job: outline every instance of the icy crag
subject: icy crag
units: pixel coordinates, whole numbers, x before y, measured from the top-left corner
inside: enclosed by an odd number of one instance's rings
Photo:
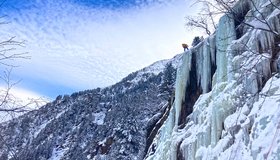
[[[217,31],[203,42],[188,51],[184,55],[182,65],[178,68],[177,73],[175,99],[167,119],[160,129],[145,159],[167,159],[165,160],[186,159],[190,160],[197,159],[202,159],[206,160],[217,159],[244,159],[248,160],[253,159],[280,159],[280,109],[280,91],[279,68],[277,68],[277,63],[280,52],[279,42],[280,44],[280,3],[276,0],[256,0],[250,1],[242,0],[236,4],[235,8],[240,14],[238,16],[242,22],[235,19],[237,15],[229,14],[223,16],[220,20]],[[183,120],[186,123],[179,123]],[[190,111],[183,114],[184,111]]]

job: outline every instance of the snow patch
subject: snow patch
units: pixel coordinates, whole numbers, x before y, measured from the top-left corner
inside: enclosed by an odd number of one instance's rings
[[[107,115],[103,112],[98,112],[100,113],[93,113],[94,119],[93,123],[96,123],[98,125],[103,125],[104,124],[104,120],[106,116]]]
[[[52,152],[52,156],[47,160],[60,160],[63,156],[64,154],[67,149],[54,148]]]

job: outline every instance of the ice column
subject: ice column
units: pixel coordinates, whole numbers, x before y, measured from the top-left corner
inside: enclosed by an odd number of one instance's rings
[[[191,67],[192,54],[191,50],[188,50],[184,55],[182,60],[182,64],[178,69],[177,71],[175,97],[175,101],[172,106],[168,117],[160,129],[154,141],[155,141],[156,145],[156,150],[154,154],[146,158],[148,160],[152,159],[156,159],[169,160],[170,159],[172,154],[173,153],[170,152],[175,151],[171,149],[172,139],[172,133],[177,130],[178,119],[179,119],[182,104],[185,98],[186,86],[189,82],[189,75]]]
[[[216,36],[217,51],[216,56],[217,69],[216,74],[217,74],[216,79],[217,77],[216,81],[217,83],[222,82],[224,82],[228,80],[228,75],[227,77],[228,68],[227,70],[228,64],[228,60],[231,61],[231,59],[228,59],[228,54],[227,56],[229,46],[232,42],[232,41],[236,39],[236,35],[234,22],[234,18],[229,14],[227,14],[222,17],[221,18],[219,22],[217,31]]]

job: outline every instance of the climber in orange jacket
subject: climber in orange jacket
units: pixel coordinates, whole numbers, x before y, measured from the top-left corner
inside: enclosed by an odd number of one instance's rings
[[[184,43],[183,42],[182,46],[184,49],[185,52],[187,48],[188,51],[188,45]]]

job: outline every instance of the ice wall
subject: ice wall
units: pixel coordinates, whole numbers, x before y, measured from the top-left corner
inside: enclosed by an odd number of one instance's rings
[[[177,159],[177,148],[179,141],[174,141],[174,138],[177,137],[177,134],[185,124],[180,122],[182,118],[185,123],[187,121],[188,111],[192,110],[188,104],[187,106],[187,101],[190,96],[196,100],[201,93],[205,93],[210,91],[212,86],[211,79],[216,68],[215,66],[216,62],[215,58],[216,58],[215,52],[216,52],[215,40],[215,36],[210,36],[210,37],[184,53],[181,66],[178,68],[177,73],[175,89],[175,100],[171,108],[169,115],[167,119],[160,129],[155,139],[148,152],[146,159]],[[199,94],[191,92],[195,90],[200,92]],[[183,111],[186,114],[182,114]],[[188,97],[185,95],[189,95]]]
[[[259,100],[263,95],[259,94],[268,79],[272,76],[272,72],[277,70],[275,61],[279,57],[280,47],[280,24],[280,9],[275,7],[275,3],[279,7],[279,1],[275,0],[259,0],[249,1],[243,0],[234,7],[243,12],[241,19],[250,25],[245,25],[235,20],[232,14],[225,15],[220,19],[216,33],[208,38],[197,46],[191,49],[185,53],[182,63],[177,72],[175,97],[175,101],[171,109],[169,116],[159,131],[154,141],[153,146],[149,151],[146,159],[238,159],[265,159],[263,157],[276,156],[280,149],[278,141],[275,143],[275,136],[270,136],[269,140],[273,141],[271,148],[258,144],[263,134],[267,134],[272,124],[278,124],[279,116],[274,117],[270,114],[268,118],[264,115],[257,115],[253,109],[258,110],[264,107]],[[187,109],[191,108],[192,113],[185,114],[181,114]],[[280,106],[280,98],[278,102],[274,101],[276,106]],[[279,129],[273,130],[277,135]],[[265,149],[257,148],[253,146],[260,146]],[[181,119],[185,119],[185,123],[181,123]],[[242,154],[238,154],[238,150],[242,150]],[[262,132],[261,127],[267,128]],[[196,103],[191,103],[194,98]],[[254,107],[256,102],[258,107]],[[239,28],[237,34],[236,28]],[[274,92],[269,95],[275,95]],[[276,82],[269,81],[273,84]],[[273,118],[274,122],[270,122]]]
[[[237,87],[236,83],[232,82],[232,78],[229,78],[232,74],[228,67],[231,62],[232,53],[229,47],[232,41],[236,39],[234,19],[229,15],[224,15],[220,20],[216,34],[216,44],[217,48],[216,55],[216,61],[217,69],[215,73],[213,87],[212,91],[206,94],[204,94],[199,98],[194,107],[194,111],[191,116],[191,122],[195,124],[193,125],[185,131],[187,136],[182,140],[179,151],[181,153],[181,157],[185,159],[195,159],[196,156],[199,157],[204,154],[202,150],[199,150],[200,148],[204,148],[207,152],[207,147],[215,147],[221,136],[223,128],[223,122],[226,117],[234,111],[235,103],[235,97],[231,96],[231,88]],[[198,150],[201,155],[196,155]],[[236,92],[240,92],[239,88]],[[192,133],[188,133],[188,131],[192,131]],[[209,80],[212,80],[211,76]]]

